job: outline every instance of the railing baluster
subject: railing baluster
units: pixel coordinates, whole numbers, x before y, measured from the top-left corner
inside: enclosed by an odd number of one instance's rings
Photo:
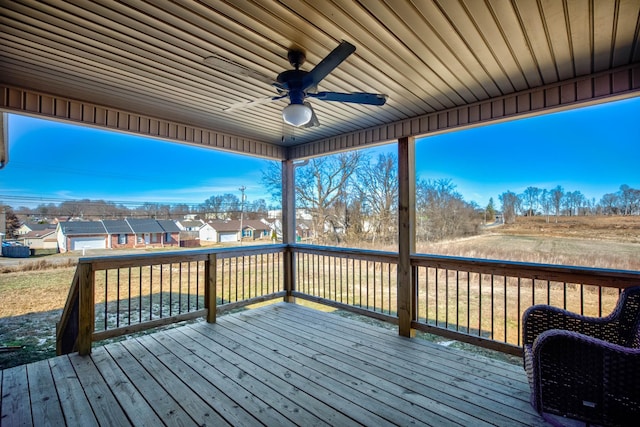
[[[142,270],[143,266],[139,266],[139,295],[138,312],[139,310],[138,316],[139,318],[138,323],[142,323],[142,308],[143,304],[142,297],[143,293],[142,286],[143,288],[142,275],[143,277]]]
[[[456,270],[456,324],[456,331],[460,331],[460,278],[458,270]]]
[[[108,330],[108,322],[107,324],[108,318],[108,270],[104,270],[104,324],[104,330]]]
[[[551,303],[551,297],[550,299],[551,293],[551,289],[550,280],[547,280],[547,305],[550,305]]]
[[[518,312],[517,319],[517,345],[520,346],[521,344],[521,319],[522,315],[521,300],[521,279],[519,276],[517,279],[517,314]]]
[[[445,328],[448,329],[449,325],[449,269],[445,269]]]
[[[196,308],[197,311],[199,308],[199,299],[200,293],[199,288],[200,270],[200,266],[199,268],[200,262],[196,260],[196,296],[195,294],[196,298],[195,297],[196,303],[195,302]]]
[[[491,274],[491,282],[490,286],[491,292],[491,317],[491,333],[490,335],[491,339],[494,339],[494,328],[495,314],[494,307],[495,309],[494,290],[494,278],[495,280],[494,274]]]
[[[478,273],[479,284],[478,311],[478,336],[481,336],[482,332],[482,294],[483,296],[482,289],[482,273]]]
[[[128,270],[128,317],[127,315],[128,319],[127,325],[131,325],[131,267],[129,267]]]
[[[391,264],[387,263],[388,269],[388,278],[387,282],[388,296],[388,314],[392,313],[391,305],[392,301],[391,290]]]
[[[117,271],[117,285],[116,292],[117,290],[116,301],[116,327],[120,327],[120,317],[121,313],[120,306],[120,270],[119,268],[115,271]]]
[[[467,334],[471,333],[471,272],[467,271]]]
[[[508,312],[507,295],[507,277],[505,274],[503,277],[504,307],[504,315],[503,313],[504,321],[504,340],[506,343],[507,339],[507,317]]]
[[[601,317],[602,317],[602,287],[599,287],[598,298],[598,316]]]
[[[153,320],[153,266],[149,266],[149,320]]]

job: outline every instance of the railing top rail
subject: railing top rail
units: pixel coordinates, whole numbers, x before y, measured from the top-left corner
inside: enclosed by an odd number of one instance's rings
[[[210,254],[215,253],[220,258],[228,258],[238,256],[281,252],[287,246],[280,244],[223,248],[186,250],[180,251],[159,252],[140,254],[116,255],[111,256],[89,257],[80,258],[77,264],[91,264],[94,270],[102,270],[114,268],[121,268],[174,263],[206,260]]]
[[[521,262],[447,256],[440,255],[412,254],[411,259],[412,265],[417,266],[431,267],[487,274],[492,274],[508,276],[573,283],[578,283],[621,288],[640,285],[640,272],[636,271],[577,266],[570,266]]]
[[[398,263],[398,253],[392,252],[360,249],[336,247],[314,245],[298,244],[292,244],[288,246],[295,252],[323,255],[330,255],[343,258],[381,262]]]

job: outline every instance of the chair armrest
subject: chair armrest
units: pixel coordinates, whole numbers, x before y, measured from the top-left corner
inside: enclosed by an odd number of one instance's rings
[[[523,315],[523,345],[532,345],[536,338],[542,333],[548,330],[557,329],[576,332],[596,338],[603,339],[612,335],[609,329],[613,326],[608,326],[610,322],[610,318],[600,317],[588,317],[555,307],[546,305],[535,305],[528,308]]]

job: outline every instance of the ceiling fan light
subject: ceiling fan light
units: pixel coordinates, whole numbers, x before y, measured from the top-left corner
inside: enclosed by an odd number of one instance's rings
[[[290,104],[283,109],[282,114],[283,119],[286,123],[296,127],[302,126],[308,123],[311,119],[313,113],[311,108],[303,104]]]

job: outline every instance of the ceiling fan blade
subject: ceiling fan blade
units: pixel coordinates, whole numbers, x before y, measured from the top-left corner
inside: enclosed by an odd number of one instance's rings
[[[262,98],[250,101],[244,101],[232,104],[227,107],[222,109],[222,111],[231,111],[240,109],[245,108],[249,108],[258,105],[267,104],[267,103],[279,100],[287,96],[286,94],[282,95]]]
[[[345,41],[343,41],[308,73],[303,77],[303,89],[305,90],[310,87],[316,85],[349,56],[356,50],[355,46]]]
[[[302,126],[304,128],[308,128],[313,127],[320,126],[320,123],[314,110],[309,102],[304,102],[303,104],[307,106],[311,109],[312,113],[312,117],[308,123]]]
[[[278,82],[272,78],[264,74],[246,67],[233,61],[214,54],[214,55],[204,58],[203,62],[215,69],[229,72],[250,77],[275,87],[280,90],[284,90],[284,87]]]
[[[333,101],[354,103],[372,105],[384,105],[387,99],[387,95],[368,93],[359,93],[361,92],[351,93],[325,92],[320,92],[316,93],[310,93],[306,96],[321,100],[328,101]]]

